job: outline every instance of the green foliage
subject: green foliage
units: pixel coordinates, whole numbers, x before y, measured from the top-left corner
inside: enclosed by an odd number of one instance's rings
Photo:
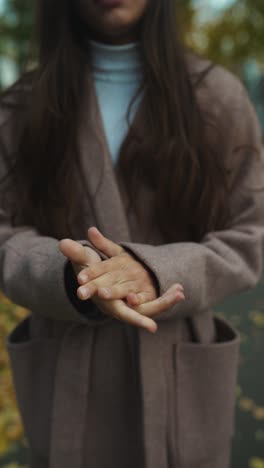
[[[214,61],[222,63],[230,68],[239,69],[242,63],[249,58],[257,61],[258,63],[263,64],[264,60],[263,54],[264,32],[264,4],[263,0],[239,0],[223,12],[223,14],[208,22],[204,27],[201,33],[203,37],[201,41],[201,50],[213,59]]]

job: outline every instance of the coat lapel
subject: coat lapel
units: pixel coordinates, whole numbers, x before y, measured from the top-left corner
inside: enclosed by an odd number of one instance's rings
[[[127,218],[117,177],[112,161],[107,142],[104,130],[98,102],[93,81],[87,74],[85,80],[85,88],[81,111],[79,141],[81,165],[86,189],[87,202],[89,202],[94,212],[94,216],[98,228],[102,233],[116,242],[131,240]]]

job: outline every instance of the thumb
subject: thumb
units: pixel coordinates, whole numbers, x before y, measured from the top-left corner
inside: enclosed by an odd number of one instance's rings
[[[84,246],[80,243],[71,239],[62,239],[59,243],[59,247],[61,252],[73,263],[77,264],[81,267],[89,266],[89,264],[94,263],[100,259],[99,255],[92,249],[86,246]]]
[[[124,249],[120,246],[104,236],[96,227],[92,227],[88,229],[88,240],[99,250],[110,258],[118,255],[124,251]]]

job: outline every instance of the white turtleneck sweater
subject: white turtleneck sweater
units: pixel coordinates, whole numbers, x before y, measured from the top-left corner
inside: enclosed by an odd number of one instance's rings
[[[92,63],[92,69],[98,101],[109,149],[114,165],[117,160],[121,145],[126,135],[129,128],[126,121],[126,113],[130,102],[140,84],[142,77],[142,69],[139,43],[131,43],[123,45],[110,45],[90,40],[89,43],[91,49]],[[132,107],[130,121],[134,116],[140,102],[142,96],[139,96]]]

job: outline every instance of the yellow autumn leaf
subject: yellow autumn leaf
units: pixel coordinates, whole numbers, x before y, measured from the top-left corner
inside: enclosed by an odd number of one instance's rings
[[[264,312],[259,311],[255,310],[254,310],[249,313],[249,319],[258,327],[264,327]]]
[[[249,468],[264,468],[264,459],[256,458],[252,458],[251,460],[250,458]]]
[[[10,463],[6,465],[5,464],[3,468],[28,468],[25,466],[23,466],[16,463]]]
[[[5,342],[7,336],[17,324],[19,322],[28,315],[28,311],[20,306],[13,304],[0,292],[0,306],[1,310],[0,319],[0,385],[1,389],[0,396],[0,458],[8,453],[12,444],[17,442],[21,443],[24,437],[23,428],[18,409],[17,404],[8,354],[6,349]],[[2,468],[20,468],[19,465],[12,463]]]
[[[241,398],[239,401],[239,406],[241,410],[245,411],[249,411],[253,409],[254,407],[254,403],[251,399],[247,398]]]
[[[253,416],[254,414],[255,419],[262,420],[264,420],[264,407],[255,407],[253,411]]]

